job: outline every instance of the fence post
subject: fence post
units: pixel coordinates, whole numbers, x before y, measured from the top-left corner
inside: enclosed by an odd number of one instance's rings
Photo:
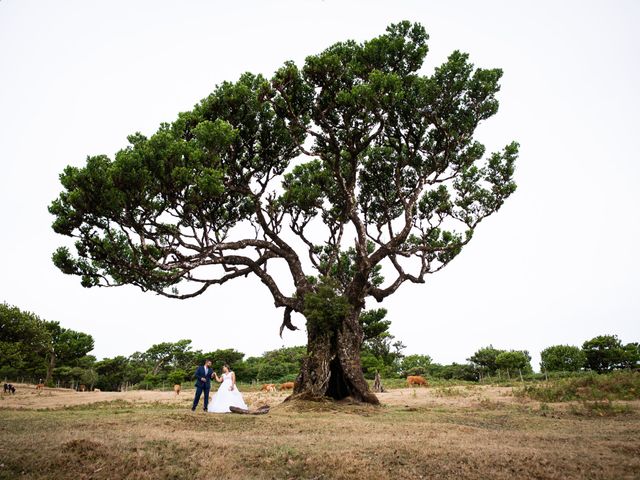
[[[374,392],[379,393],[384,392],[384,389],[381,383],[381,381],[380,376],[378,371],[376,371],[375,376],[373,388]]]

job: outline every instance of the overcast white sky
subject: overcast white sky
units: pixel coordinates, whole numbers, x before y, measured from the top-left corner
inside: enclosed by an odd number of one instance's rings
[[[515,139],[522,144],[516,177],[519,188],[499,212],[484,222],[461,255],[424,285],[404,287],[382,305],[389,309],[393,334],[407,345],[406,353],[429,353],[437,363],[462,362],[481,346],[530,350],[537,370],[540,349],[558,343],[578,344],[599,334],[616,334],[625,342],[640,340],[639,250],[640,158],[637,145],[640,107],[640,2],[634,1],[371,1],[325,0],[187,1],[56,1],[0,0],[0,300],[94,336],[97,358],[145,350],[154,343],[190,338],[198,349],[235,348],[250,355],[282,346],[305,344],[305,332],[285,332],[284,341],[277,337],[283,311],[275,309],[267,291],[255,279],[231,283],[188,301],[169,300],[129,287],[114,289],[83,289],[78,278],[63,275],[51,263],[52,250],[66,241],[52,232],[46,207],[61,191],[57,176],[67,164],[82,166],[87,155],[112,154],[126,145],[126,135],[138,131],[151,135],[162,121],[171,121],[213,90],[215,85],[249,71],[269,75],[289,58],[301,64],[305,57],[344,39],[364,40],[382,34],[387,24],[405,19],[423,23],[431,36],[425,72],[442,63],[455,48],[469,53],[476,66],[504,68],[499,113],[477,132],[490,152]]]

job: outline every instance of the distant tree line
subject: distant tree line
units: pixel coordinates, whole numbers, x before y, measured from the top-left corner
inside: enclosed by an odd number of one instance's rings
[[[61,327],[59,322],[42,320],[34,314],[3,303],[0,307],[0,377],[16,380],[23,378],[44,382],[49,385],[53,385],[54,381],[62,381],[68,384],[77,383],[92,385],[98,380],[94,367],[96,358],[88,354],[94,347],[94,341],[91,335]]]
[[[300,362],[305,352],[306,347],[288,347],[266,352],[262,356],[245,358],[245,354],[234,349],[222,349],[206,352],[192,349],[191,340],[184,339],[176,342],[165,342],[154,345],[144,352],[136,352],[128,357],[121,356],[105,359],[95,363],[95,367],[98,377],[97,385],[103,390],[121,390],[131,388],[154,388],[192,381],[195,367],[206,359],[212,360],[214,369],[219,370],[223,364],[228,363],[234,371],[238,381],[247,383],[265,381],[292,381],[298,373]]]
[[[540,368],[543,373],[554,372],[568,372],[591,371],[599,373],[604,373],[619,369],[637,369],[640,365],[640,344],[636,342],[623,344],[616,335],[601,335],[585,341],[581,347],[566,345],[556,345],[545,348],[541,353],[541,359]],[[531,373],[530,357],[527,351],[508,351],[497,349],[491,345],[480,349],[468,360],[477,372],[479,378],[506,375],[507,377],[515,372],[521,373]]]
[[[129,356],[118,356],[97,361],[89,352],[93,349],[94,341],[90,335],[61,327],[58,322],[44,321],[32,313],[21,311],[17,308],[2,303],[0,307],[0,377],[11,380],[44,381],[49,385],[76,388],[81,385],[114,391],[132,388],[156,388],[191,381],[195,367],[207,358],[213,361],[214,368],[219,369],[225,362],[231,366],[239,382],[281,382],[294,380],[300,369],[300,364],[306,353],[306,346],[285,347],[245,358],[245,354],[234,349],[221,349],[205,352],[193,349],[191,339],[155,344],[143,352],[136,352]],[[445,365],[433,362],[431,356],[418,354],[404,355],[405,345],[389,333],[390,321],[386,320],[387,311],[383,309],[366,311],[361,317],[364,335],[361,357],[363,370],[366,378],[372,379],[378,371],[383,378],[403,378],[409,375],[423,375],[434,378],[475,381],[497,378],[507,379],[532,374],[531,357],[527,350],[504,350],[495,348],[491,345],[479,349],[463,364],[454,363]],[[618,369],[631,369],[640,367],[640,346],[637,342],[623,345],[616,335],[603,335],[584,342],[582,346],[556,345],[541,351],[541,368],[543,372],[565,372],[592,371],[603,373]]]
[[[558,345],[547,348],[541,352],[541,370],[546,371],[569,371],[590,370],[600,373],[610,372],[611,370],[638,368],[640,361],[640,344],[636,342],[624,344],[614,335],[603,335],[584,342],[582,348],[566,345]]]

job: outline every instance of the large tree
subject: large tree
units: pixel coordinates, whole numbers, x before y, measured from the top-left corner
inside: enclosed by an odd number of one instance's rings
[[[132,285],[170,297],[183,299],[199,295],[212,286],[253,274],[269,289],[276,307],[285,309],[282,327],[293,329],[292,312],[305,316],[308,339],[307,354],[296,383],[295,394],[300,397],[348,397],[377,404],[363,376],[359,355],[364,332],[359,318],[368,297],[381,302],[406,282],[424,283],[427,276],[444,268],[470,240],[480,221],[497,210],[516,188],[512,179],[517,152],[516,142],[485,158],[485,147],[473,138],[476,127],[498,110],[499,69],[475,69],[464,53],[456,51],[430,75],[419,73],[428,50],[423,26],[406,22],[389,26],[385,34],[364,43],[345,41],[307,58],[302,69],[289,61],[269,79],[247,72],[236,82],[224,82],[190,111],[179,114],[176,122],[163,124],[150,138],[138,133],[129,136],[130,145],[110,159],[107,155],[90,156],[83,168],[68,166],[60,176],[64,190],[50,207],[56,232],[75,238],[76,256],[66,246],[55,251],[54,262],[63,272],[81,276],[84,287]],[[283,265],[289,273],[274,275],[272,265]]]

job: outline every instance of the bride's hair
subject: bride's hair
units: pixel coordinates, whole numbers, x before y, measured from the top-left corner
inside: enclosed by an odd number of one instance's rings
[[[231,370],[228,364],[226,363],[224,363],[223,365],[223,369],[224,367],[228,368],[226,369],[230,371]]]

